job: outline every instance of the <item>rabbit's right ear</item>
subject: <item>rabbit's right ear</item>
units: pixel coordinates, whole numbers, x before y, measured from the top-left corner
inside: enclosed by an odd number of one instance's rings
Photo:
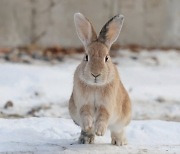
[[[119,35],[123,24],[124,18],[124,16],[119,14],[117,15],[112,18],[105,24],[100,32],[98,40],[103,43],[109,48],[110,48],[112,44],[116,41]]]
[[[87,45],[88,45],[92,42],[97,40],[97,36],[92,25],[86,17],[80,13],[75,13],[74,16],[74,20],[77,33],[80,40],[81,40],[85,47],[87,47]]]

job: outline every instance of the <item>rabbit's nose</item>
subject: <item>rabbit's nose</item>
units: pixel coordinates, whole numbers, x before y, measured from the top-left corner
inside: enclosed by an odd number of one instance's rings
[[[98,74],[96,75],[92,73],[91,73],[93,77],[97,78],[97,77],[101,75],[102,74]]]

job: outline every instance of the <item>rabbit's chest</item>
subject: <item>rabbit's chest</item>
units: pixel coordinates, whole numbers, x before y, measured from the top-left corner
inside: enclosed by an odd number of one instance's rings
[[[109,99],[108,101],[109,97],[102,95],[101,91],[96,90],[86,91],[81,91],[77,90],[76,92],[75,90],[75,100],[76,106],[80,109],[83,105],[87,105],[87,104],[94,108],[96,110],[99,106],[104,105],[102,106],[107,106],[107,105],[109,101]]]
[[[88,93],[85,95],[81,97],[83,97],[82,100],[82,104],[88,104],[94,107],[95,108],[103,104],[104,100],[103,101],[103,97],[99,92],[93,91],[95,92]]]

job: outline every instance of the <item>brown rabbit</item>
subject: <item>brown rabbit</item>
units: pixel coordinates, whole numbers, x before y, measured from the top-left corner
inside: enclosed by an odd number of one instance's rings
[[[116,41],[118,37],[122,27],[124,18],[123,15],[116,15],[105,24],[100,33],[98,37],[92,25],[87,18],[80,13],[76,13],[74,16],[74,20],[77,33],[85,48],[85,53],[84,57],[82,61],[77,68],[74,75],[74,82],[73,91],[71,97],[69,101],[69,111],[71,116],[75,123],[79,125],[82,128],[81,133],[79,140],[80,143],[94,143],[95,134],[99,136],[103,136],[107,128],[109,128],[111,132],[112,144],[117,145],[123,145],[127,143],[124,132],[125,128],[129,123],[131,119],[131,103],[128,94],[120,80],[117,68],[112,62],[109,53],[111,45]]]

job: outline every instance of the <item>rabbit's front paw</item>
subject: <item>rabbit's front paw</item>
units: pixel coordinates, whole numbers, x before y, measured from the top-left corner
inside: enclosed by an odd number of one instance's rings
[[[93,119],[90,117],[85,117],[83,120],[83,130],[86,132],[92,131],[93,127]]]
[[[95,135],[91,133],[89,134],[83,131],[81,131],[81,134],[79,138],[79,143],[82,144],[93,144],[94,143]]]
[[[103,136],[104,135],[107,128],[106,124],[102,122],[100,122],[96,124],[96,129],[95,129],[97,137],[98,136]]]

